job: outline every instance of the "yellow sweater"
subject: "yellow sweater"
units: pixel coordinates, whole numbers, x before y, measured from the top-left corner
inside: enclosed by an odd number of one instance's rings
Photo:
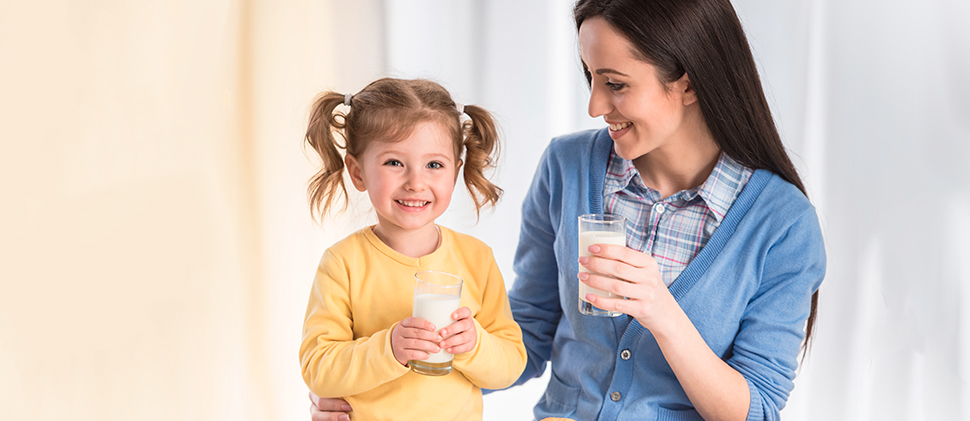
[[[504,283],[490,248],[475,238],[440,227],[441,243],[437,250],[418,259],[399,254],[379,240],[370,227],[360,230],[329,248],[321,259],[309,298],[300,353],[303,377],[310,390],[319,396],[345,398],[354,409],[351,418],[358,420],[401,420],[414,419],[469,420],[482,418],[481,388],[495,389],[510,386],[523,371],[527,357],[519,326],[513,321]],[[472,351],[454,356],[454,370],[446,376],[432,377],[411,372],[394,358],[390,341],[390,333],[394,325],[411,315],[415,272],[434,269],[462,277],[461,305],[471,309],[477,332],[477,343]]]

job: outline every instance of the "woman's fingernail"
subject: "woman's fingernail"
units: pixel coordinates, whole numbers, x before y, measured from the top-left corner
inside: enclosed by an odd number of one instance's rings
[[[600,251],[601,249],[601,247],[597,245],[592,245],[587,249],[591,252],[595,253]]]
[[[587,262],[588,264],[588,257],[584,256],[580,257],[579,256],[578,262],[583,265],[585,265]]]
[[[341,405],[341,410],[347,412],[352,411],[352,409],[350,405],[348,404],[345,404]]]
[[[589,276],[589,274],[585,272],[579,272],[578,277],[582,280],[587,280]]]

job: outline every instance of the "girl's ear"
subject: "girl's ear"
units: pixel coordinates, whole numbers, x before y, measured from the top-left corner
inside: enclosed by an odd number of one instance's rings
[[[345,159],[345,163],[352,182],[354,186],[358,191],[362,192],[366,191],[366,186],[362,176],[360,165],[356,158],[350,154],[346,154]]]
[[[459,160],[458,158],[455,173],[455,182],[457,182],[457,178],[459,174],[462,164],[463,166],[463,162],[460,158]]]

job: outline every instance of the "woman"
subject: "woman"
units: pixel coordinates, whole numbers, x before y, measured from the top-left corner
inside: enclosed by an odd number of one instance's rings
[[[589,114],[610,124],[608,129],[577,133],[553,140],[545,152],[523,207],[523,220],[515,264],[516,278],[509,296],[515,319],[521,326],[530,361],[518,384],[541,374],[550,361],[552,374],[546,393],[534,409],[535,418],[560,417],[575,419],[777,419],[792,389],[800,345],[807,347],[814,321],[817,291],[824,275],[825,259],[818,219],[775,128],[743,30],[729,0],[580,0],[574,8],[582,61],[591,87]],[[602,245],[589,247],[592,257],[578,259],[577,216],[586,213],[615,213],[629,219],[627,247]],[[626,314],[612,319],[579,314],[577,278],[589,285],[627,298],[584,297],[596,307]],[[609,277],[579,273],[580,266]]]

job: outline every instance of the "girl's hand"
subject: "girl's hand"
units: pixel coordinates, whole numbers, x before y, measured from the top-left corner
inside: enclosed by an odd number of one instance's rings
[[[408,317],[394,327],[391,333],[391,339],[392,351],[396,360],[401,364],[406,366],[409,360],[423,360],[429,358],[431,353],[439,352],[440,348],[437,344],[440,339],[433,324],[423,319],[412,317]]]
[[[310,411],[311,421],[351,421],[348,413],[353,410],[348,403],[342,399],[332,398],[322,398],[315,395],[311,392],[309,395],[311,402]]]
[[[678,305],[661,278],[658,264],[652,256],[623,246],[603,244],[589,246],[591,257],[579,257],[579,263],[589,271],[612,276],[617,279],[591,273],[580,272],[577,277],[591,287],[614,293],[625,298],[606,298],[588,294],[584,298],[597,307],[605,310],[622,312],[636,318],[641,325],[652,331],[670,320],[662,316],[672,314]]]
[[[477,333],[476,328],[471,316],[471,310],[467,307],[461,307],[452,314],[453,323],[440,331],[441,341],[439,346],[447,352],[453,354],[461,354],[471,351],[475,346],[477,342]]]

